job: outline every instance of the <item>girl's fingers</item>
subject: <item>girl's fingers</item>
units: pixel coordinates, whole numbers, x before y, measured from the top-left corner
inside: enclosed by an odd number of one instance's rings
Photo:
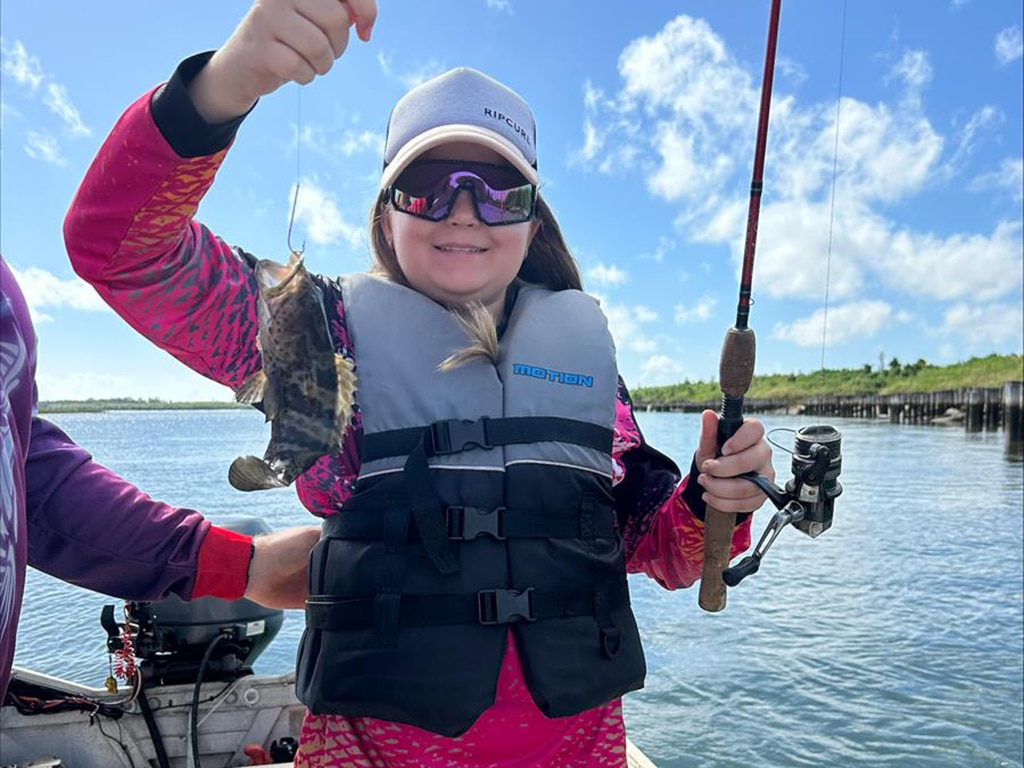
[[[760,507],[766,499],[762,491],[755,485],[749,481],[733,478],[729,479],[715,478],[702,473],[698,478],[698,482],[705,490],[703,497],[707,504],[722,512],[748,512],[753,511]]]
[[[327,42],[332,62],[343,54],[348,44],[350,27],[353,22],[347,4],[343,2],[324,2],[320,0],[295,0],[295,12],[304,18],[320,30]]]
[[[771,461],[771,450],[767,444],[760,443],[737,454],[710,459],[699,466],[699,470],[704,473],[719,478],[730,478],[753,471],[766,475],[770,479],[775,479]]]
[[[342,5],[346,6],[350,18],[355,20],[357,36],[364,42],[369,42],[377,16],[377,9],[375,0],[341,0]]]
[[[733,436],[729,438],[722,447],[722,455],[727,456],[739,453],[755,445],[763,439],[764,435],[764,428],[762,424],[756,420],[748,419],[741,426]]]
[[[307,69],[318,75],[326,74],[334,64],[335,58],[331,41],[322,27],[303,15],[296,13],[283,18],[275,32],[277,41],[293,51],[302,62],[296,68],[296,73],[302,77],[291,77],[298,82],[306,82]],[[285,75],[291,73],[279,73]]]

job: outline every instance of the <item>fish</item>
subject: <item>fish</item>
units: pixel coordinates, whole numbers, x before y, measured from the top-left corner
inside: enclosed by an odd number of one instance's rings
[[[263,457],[241,455],[232,462],[228,474],[230,485],[243,492],[286,487],[323,457],[339,450],[353,410],[357,378],[352,361],[335,352],[322,301],[322,292],[305,268],[301,252],[293,251],[286,265],[265,258],[256,264],[255,273],[259,288],[257,345],[262,359],[262,368],[245,379],[235,392],[236,401],[261,407],[271,427],[271,436]]]

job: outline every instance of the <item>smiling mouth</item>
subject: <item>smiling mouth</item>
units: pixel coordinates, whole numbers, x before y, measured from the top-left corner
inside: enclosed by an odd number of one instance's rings
[[[465,254],[473,254],[485,252],[487,249],[482,247],[459,245],[438,245],[434,248],[444,253]]]

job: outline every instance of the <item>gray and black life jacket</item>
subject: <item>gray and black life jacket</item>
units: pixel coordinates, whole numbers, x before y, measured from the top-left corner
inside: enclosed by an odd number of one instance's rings
[[[616,531],[611,483],[611,455],[617,381],[614,348],[605,317],[593,299],[578,291],[520,290],[501,342],[498,363],[478,359],[443,373],[437,366],[453,352],[466,347],[469,337],[449,311],[413,290],[370,275],[344,277],[342,285],[347,325],[357,361],[358,399],[363,418],[362,463],[354,494],[326,524],[311,558],[307,624],[299,650],[297,681],[298,696],[312,713],[370,717],[409,724],[449,737],[464,733],[495,700],[497,681],[509,630],[517,646],[527,687],[539,709],[549,717],[573,716],[643,686],[645,667],[638,631],[631,611],[621,541]]]

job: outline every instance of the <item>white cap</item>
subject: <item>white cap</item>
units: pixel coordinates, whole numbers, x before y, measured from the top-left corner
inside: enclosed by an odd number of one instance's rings
[[[446,143],[464,141],[487,147],[502,155],[532,184],[538,184],[535,121],[531,110],[525,100],[506,86],[474,69],[464,67],[451,70],[415,87],[399,100],[392,111],[388,124],[381,187],[387,188],[409,164],[425,151]]]

